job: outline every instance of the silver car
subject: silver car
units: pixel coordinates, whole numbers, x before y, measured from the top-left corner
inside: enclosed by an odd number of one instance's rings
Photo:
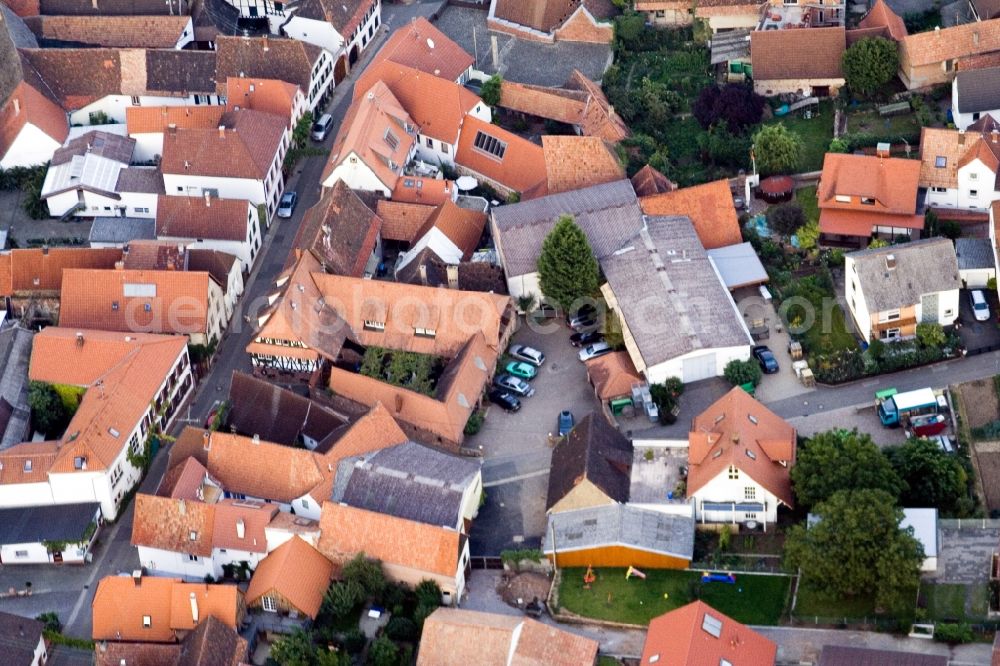
[[[605,342],[598,342],[583,348],[579,353],[579,359],[582,361],[587,361],[604,355],[611,352],[612,348]]]
[[[545,362],[545,354],[534,348],[524,345],[516,344],[509,347],[508,354],[512,357],[524,361],[533,365],[539,367]]]
[[[281,198],[276,213],[277,217],[282,218],[288,218],[292,217],[295,208],[297,204],[297,193],[293,191],[286,191]]]
[[[494,379],[495,386],[509,391],[523,397],[531,397],[536,391],[526,381],[508,374],[501,374]]]

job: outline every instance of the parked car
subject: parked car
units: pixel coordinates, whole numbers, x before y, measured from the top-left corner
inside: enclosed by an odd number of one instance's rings
[[[611,352],[612,348],[605,342],[599,342],[587,346],[580,350],[579,357],[581,361],[587,361],[604,355]]]
[[[507,391],[497,388],[489,390],[488,397],[491,402],[499,406],[504,410],[508,412],[517,412],[521,407],[520,400]]]
[[[539,367],[545,362],[545,354],[534,348],[524,345],[516,344],[509,347],[508,354],[512,357]]]
[[[331,129],[333,124],[333,118],[331,114],[323,114],[320,118],[313,123],[311,130],[311,137],[314,141],[321,142],[325,140]]]
[[[528,380],[533,379],[537,374],[536,367],[525,362],[517,361],[511,361],[505,366],[505,370],[508,374]]]
[[[569,327],[579,332],[586,329],[595,328],[598,324],[599,317],[596,307],[589,304],[582,306],[574,313],[567,314],[567,323]]]
[[[779,366],[775,357],[767,345],[754,346],[751,352],[760,365],[764,373],[769,374],[773,374],[779,372]]]
[[[575,332],[592,332],[600,329],[601,325],[599,321],[592,316],[582,319],[575,319],[571,327]]]
[[[276,214],[280,218],[290,218],[292,215],[297,204],[297,193],[293,191],[286,191],[280,199]]]
[[[990,310],[983,291],[981,290],[971,290],[970,297],[974,316],[977,321],[983,322],[990,320]]]
[[[501,374],[494,379],[494,386],[512,392],[521,397],[531,397],[536,392],[526,381],[508,374]]]
[[[213,404],[207,417],[206,418],[204,426],[205,429],[211,429],[212,426],[219,412],[222,408],[222,400],[216,400]]]
[[[574,416],[571,411],[565,410],[560,412],[558,419],[558,432],[559,436],[565,436],[571,431],[575,424]]]
[[[600,331],[594,330],[592,331],[578,332],[571,335],[570,340],[571,345],[575,347],[580,347],[595,343],[604,341],[604,335]]]

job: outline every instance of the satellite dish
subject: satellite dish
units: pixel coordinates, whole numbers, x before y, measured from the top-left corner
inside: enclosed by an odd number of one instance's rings
[[[431,38],[427,38],[426,42],[428,46],[431,50],[435,48],[435,44],[433,40]]]

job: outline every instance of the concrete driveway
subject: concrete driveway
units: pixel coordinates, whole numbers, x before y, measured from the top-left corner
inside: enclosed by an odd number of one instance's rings
[[[961,325],[958,332],[966,348],[970,354],[980,353],[1000,348],[1000,328],[997,323],[1000,312],[996,291],[986,289],[982,290],[985,295],[990,308],[990,319],[982,322],[976,321],[972,308],[970,294],[972,290],[962,289],[960,295],[959,321]]]
[[[556,440],[551,435],[556,432],[559,411],[571,410],[578,422],[588,413],[599,410],[599,403],[586,377],[585,367],[578,359],[578,350],[569,344],[570,331],[559,322],[552,321],[539,331],[523,325],[512,341],[539,349],[547,358],[532,384],[536,392],[531,398],[521,398],[522,410],[511,415],[494,405],[489,405],[484,426],[478,434],[466,439],[465,446],[479,450],[483,456],[483,476],[487,499],[471,531],[471,548],[474,555],[496,555],[503,549],[519,544],[538,545],[545,528],[545,502],[552,448]]]

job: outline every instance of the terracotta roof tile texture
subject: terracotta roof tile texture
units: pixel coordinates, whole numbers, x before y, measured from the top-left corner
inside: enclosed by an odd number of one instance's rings
[[[156,218],[156,234],[158,238],[207,239],[243,242],[247,239],[251,203],[246,200],[175,196],[160,196],[157,201]]]
[[[458,83],[403,65],[388,61],[383,61],[365,68],[355,84],[355,101],[364,95],[380,80],[384,83],[418,126],[422,135],[428,136],[453,146],[456,142],[465,114],[484,104],[479,97]]]
[[[9,291],[5,291],[2,295],[10,295],[29,292],[49,292],[62,290],[64,272],[69,269],[111,269],[122,256],[121,249],[53,248],[47,250],[40,249],[15,249],[0,255],[4,260],[0,260],[0,285],[9,285]],[[7,276],[2,274],[5,270],[9,272]]]
[[[226,81],[227,90],[226,95],[226,108],[231,111],[237,108],[253,110],[279,116],[291,124],[297,97],[302,93],[296,84],[278,80],[240,77],[229,77]]]
[[[320,522],[321,535],[318,546],[319,551],[336,564],[343,564],[359,553],[386,563],[453,578],[458,570],[464,537],[456,531],[325,501]]]
[[[394,62],[452,81],[457,81],[474,62],[473,57],[422,16],[393,32],[384,45],[376,54],[369,67],[370,68],[383,60]]]
[[[912,66],[921,66],[1000,50],[1000,19],[991,19],[906,36],[900,43],[900,56],[903,63],[907,62]],[[754,71],[756,77],[756,65]]]
[[[639,202],[644,214],[657,216],[678,215],[687,215],[691,220],[699,237],[706,250],[742,243],[742,238],[737,215],[728,181],[723,179],[700,185],[680,189],[640,198]]]
[[[342,181],[337,181],[333,188],[324,188],[319,201],[304,214],[293,244],[296,249],[313,252],[321,261],[325,269],[332,273],[354,277],[363,277],[365,268],[376,247],[382,227],[382,220]]]
[[[298,85],[302,91],[310,90],[312,69],[321,56],[322,48],[298,40],[269,37],[220,36],[216,42],[217,65],[216,76],[218,94],[225,94],[228,78],[242,76],[254,78],[279,80]]]
[[[543,151],[547,173],[547,193],[552,194],[620,180],[626,177],[624,169],[617,156],[601,138],[582,136],[553,136],[542,136]]]
[[[259,553],[267,553],[267,541],[265,529],[278,512],[278,506],[271,504],[227,499],[214,504],[214,519],[212,537],[213,548],[236,550]],[[240,528],[241,523],[243,532],[241,537]]]
[[[580,0],[497,0],[495,4],[495,18],[504,20],[543,32],[550,32],[563,23],[577,8],[580,4]]]
[[[479,245],[487,219],[486,213],[461,207],[449,200],[437,208],[433,217],[426,222],[425,229],[419,235],[426,233],[432,228],[436,228],[448,238],[462,253],[462,258],[467,261]]]
[[[98,48],[94,49],[21,49],[22,53],[59,104],[68,111],[79,109],[104,96],[122,93],[122,59],[119,50]]]
[[[850,210],[887,215],[913,216],[916,212],[918,188],[922,164],[915,160],[869,156],[828,153],[825,158],[817,194],[820,208],[824,210]],[[837,202],[836,196],[851,196],[852,202]],[[862,197],[874,199],[874,205],[861,204]]]
[[[846,36],[844,27],[793,29],[751,32],[751,58],[755,81],[795,79],[843,79],[841,60],[846,47]]]
[[[171,270],[99,270],[71,269],[66,271],[61,297],[60,322],[62,326],[134,332],[189,334],[206,333],[209,308],[209,273]],[[151,292],[152,296],[134,295],[139,291]]]
[[[212,106],[196,105],[198,106],[165,106],[159,107],[131,106],[126,108],[126,122],[129,135],[149,133],[164,133],[171,127],[187,129],[218,129],[225,107],[216,105]]]
[[[626,351],[618,351],[591,360],[586,362],[588,378],[602,401],[631,394],[631,389],[634,384],[641,383],[642,379]]]
[[[666,176],[647,164],[640,169],[630,180],[637,196],[641,198],[672,191],[677,189],[677,185],[670,181]]]
[[[109,641],[96,646],[94,652],[94,666],[119,666],[123,660],[126,664],[141,664],[145,666],[175,666],[182,647],[178,644],[165,644]],[[53,664],[57,661],[53,659]]]
[[[0,462],[2,466],[0,470],[0,485],[5,485],[25,483],[43,483],[48,481],[48,473],[55,463],[59,450],[59,443],[55,441],[20,443],[0,452]]]
[[[515,191],[522,192],[535,188],[545,183],[547,179],[545,156],[541,147],[499,127],[482,121],[472,116],[466,116],[460,137],[456,155],[456,163],[473,171],[498,182]],[[481,133],[506,145],[503,157],[499,158],[494,154],[476,147],[476,138]]]
[[[777,646],[774,642],[723,614],[701,601],[695,601],[651,620],[647,634],[641,661],[642,666],[655,663],[661,666],[717,666],[723,662],[735,664],[752,664],[756,666],[766,666],[775,664]],[[706,615],[720,622],[722,626],[718,637],[703,629]]]
[[[37,36],[41,39],[103,47],[134,48],[158,48],[173,49],[181,39],[183,32],[192,30],[189,16],[42,16],[34,18],[29,24]]]
[[[156,549],[205,557],[210,557],[213,549],[214,505],[199,502],[140,494],[136,495],[135,509],[131,540],[132,545],[149,547]]]
[[[884,0],[877,0],[871,9],[859,23],[860,28],[884,28],[888,37],[894,40],[899,41],[907,36],[907,31],[903,19],[893,11]]]
[[[559,89],[503,80],[501,88],[501,97],[499,105],[504,108],[558,121],[568,124],[579,125],[583,116],[588,96],[585,91]]]
[[[246,593],[247,606],[252,606],[264,596],[275,592],[285,599],[304,615],[315,619],[320,609],[334,569],[333,564],[317,550],[297,536],[293,537],[270,553],[257,566]]]
[[[45,96],[23,80],[14,90],[10,98],[0,109],[0,156],[6,153],[27,123],[34,126],[61,145],[68,135],[68,124],[65,112]]]
[[[775,496],[789,507],[795,506],[789,471],[795,461],[796,432],[794,428],[737,386],[696,417],[692,423],[692,431],[689,435],[689,472],[687,493],[689,497],[710,482],[731,465],[736,467]],[[753,452],[756,457],[751,457],[747,452]]]

